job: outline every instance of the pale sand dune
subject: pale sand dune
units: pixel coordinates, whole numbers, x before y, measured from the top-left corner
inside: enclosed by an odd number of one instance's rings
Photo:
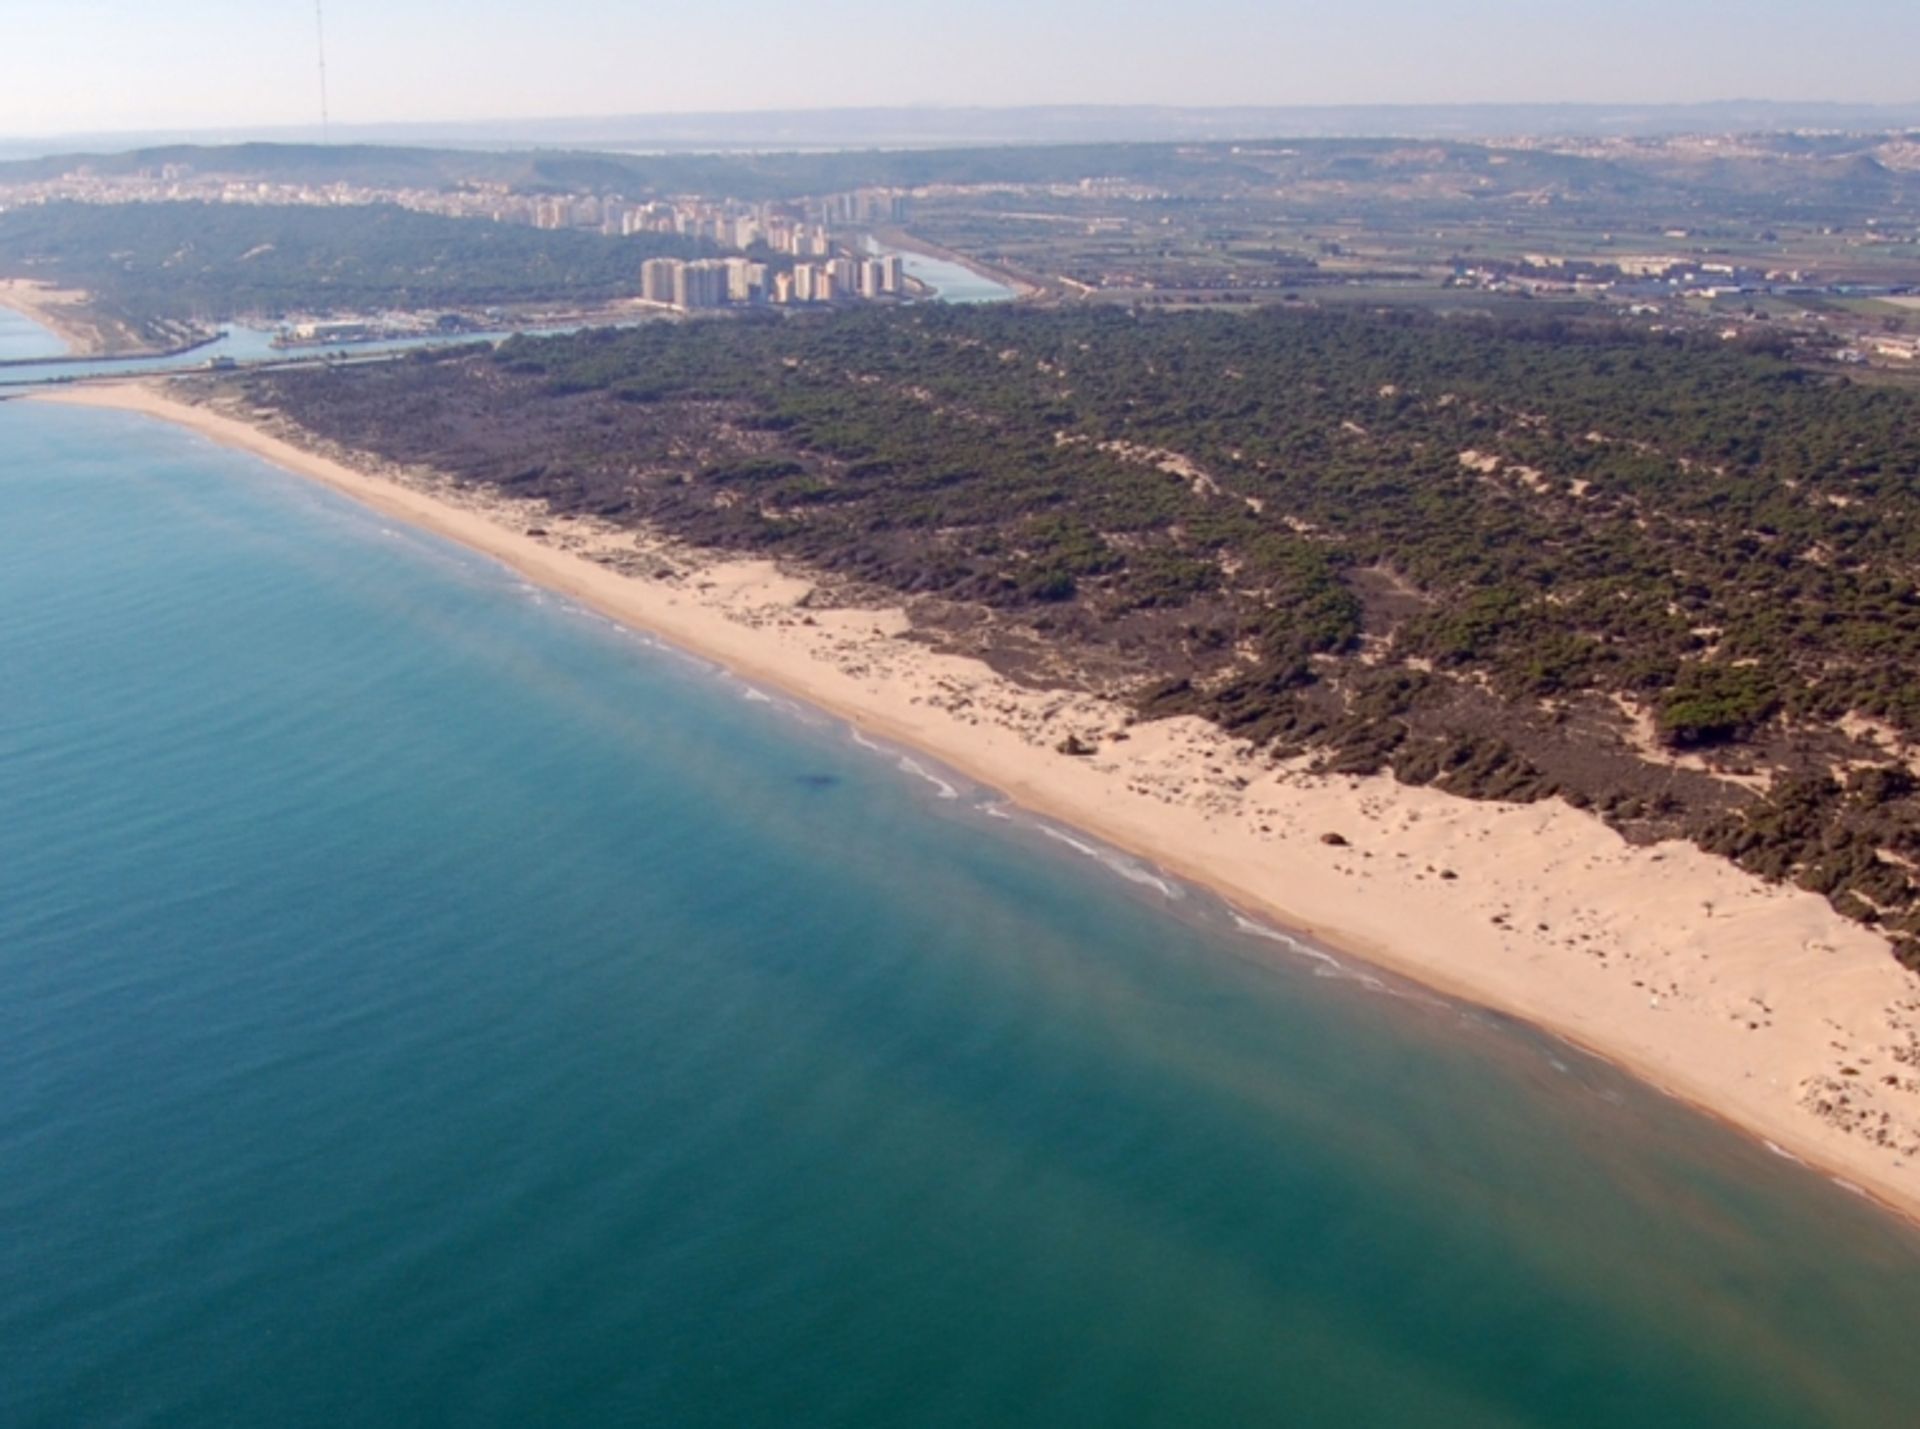
[[[107,341],[99,323],[86,315],[88,294],[73,290],[65,290],[30,280],[0,278],[0,307],[8,308],[40,324],[65,343],[71,356],[94,356],[106,350]]]
[[[1893,962],[1883,941],[1806,892],[1769,886],[1684,843],[1635,850],[1596,819],[1557,802],[1518,806],[1473,802],[1379,778],[1318,777],[1267,763],[1194,718],[1125,728],[1125,710],[1093,696],[1024,690],[976,662],[898,638],[909,626],[901,610],[802,608],[815,587],[768,562],[725,559],[455,487],[430,473],[355,467],[293,445],[248,422],[172,399],[151,387],[120,386],[64,391],[47,399],[113,407],[165,418],[314,478],[368,505],[505,561],[534,581],[844,716],[871,733],[923,750],[1022,803],[1217,890],[1245,910],[1438,988],[1541,1024],[1920,1218],[1920,985]],[[1098,748],[1091,758],[1056,752],[1068,731]]]

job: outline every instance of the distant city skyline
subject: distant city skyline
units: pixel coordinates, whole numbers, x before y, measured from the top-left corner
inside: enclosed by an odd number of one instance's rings
[[[769,0],[719,0],[683,15],[602,0],[326,0],[331,117],[341,125],[862,106],[1096,104],[1297,105],[1585,102],[1632,104],[1751,98],[1909,104],[1920,101],[1920,6],[1909,0],[1750,0],[1729,23],[1724,6],[1697,0],[1619,0],[1605,7],[1495,0],[1352,0],[1335,14],[1304,0],[1196,0],[1177,6],[1064,0],[1038,5],[982,0],[965,8],[862,0],[798,12]],[[137,0],[0,0],[6,44],[0,136],[315,124],[321,112],[313,0],[178,0],[162,8]]]

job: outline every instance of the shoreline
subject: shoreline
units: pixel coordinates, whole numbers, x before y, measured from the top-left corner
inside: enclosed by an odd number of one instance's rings
[[[117,355],[99,326],[88,321],[84,315],[88,295],[79,291],[62,289],[30,279],[0,278],[0,306],[46,329],[64,344],[66,352],[39,361],[81,361]]]
[[[816,604],[814,583],[766,562],[701,551],[440,481],[430,473],[375,469],[374,458],[339,459],[290,442],[251,417],[183,402],[146,381],[37,393],[34,400],[117,409],[171,422],[329,487],[361,504],[475,550],[615,621],[664,639],[746,678],[824,709],[864,732],[935,759],[1025,808],[1206,889],[1242,913],[1468,1003],[1489,1008],[1554,1034],[1920,1224],[1920,983],[1897,966],[1880,938],[1801,890],[1770,886],[1685,843],[1634,849],[1596,819],[1562,804],[1494,805],[1396,784],[1388,777],[1321,776],[1262,762],[1220,731],[1191,718],[1128,726],[1123,708],[1098,696],[1015,687],[977,662],[906,639],[907,612]],[[1054,748],[1069,732],[1096,750],[1083,758]]]
[[[48,360],[73,360],[98,355],[88,349],[94,345],[90,335],[81,332],[49,296],[56,291],[30,280],[0,277],[0,309],[5,309],[43,328],[61,342],[65,351]],[[62,294],[63,296],[78,302],[79,294]]]

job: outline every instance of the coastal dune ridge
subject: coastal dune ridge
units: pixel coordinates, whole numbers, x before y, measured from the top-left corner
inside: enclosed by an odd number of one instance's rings
[[[1633,847],[1593,816],[1556,801],[1521,806],[1473,801],[1377,776],[1317,775],[1302,760],[1279,765],[1197,717],[1134,723],[1126,707],[1097,695],[1019,686],[978,661],[910,640],[905,610],[830,604],[814,580],[770,562],[706,551],[458,485],[431,470],[398,467],[324,445],[261,411],[189,402],[157,382],[74,386],[32,400],[113,409],[172,422],[331,488],[376,511],[482,553],[596,613],[697,654],[750,681],[824,709],[878,740],[926,755],[1061,828],[1082,831],[1123,854],[1216,895],[1253,929],[1301,947],[1295,936],[1554,1033],[1920,1223],[1920,989],[1872,930],[1841,917],[1817,894],[1764,882],[1684,842]]]

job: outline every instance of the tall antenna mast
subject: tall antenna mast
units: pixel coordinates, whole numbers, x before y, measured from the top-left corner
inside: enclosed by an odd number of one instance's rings
[[[329,122],[323,0],[315,0],[316,34],[318,49],[318,68],[320,91],[322,143],[329,143]]]

